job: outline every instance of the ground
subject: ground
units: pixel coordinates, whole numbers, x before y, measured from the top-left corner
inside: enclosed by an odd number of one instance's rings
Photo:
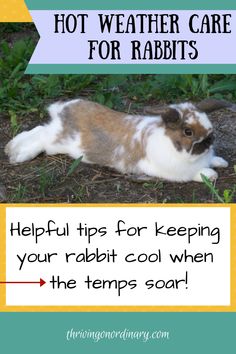
[[[162,181],[139,183],[135,182],[128,176],[121,175],[115,171],[107,168],[80,163],[77,168],[73,168],[73,161],[68,157],[62,155],[52,156],[40,155],[32,161],[17,165],[10,165],[4,153],[4,146],[12,137],[12,128],[8,117],[0,114],[0,161],[1,165],[0,188],[0,199],[5,202],[52,203],[137,203],[211,203],[219,201],[213,192],[204,184],[192,182],[184,183],[177,183]],[[235,143],[236,139],[236,114],[222,109],[209,115],[214,126],[216,135],[215,148],[218,155],[223,157],[230,163],[228,168],[219,170],[219,178],[215,185],[215,190],[218,190],[218,194],[224,201],[236,202],[236,196],[231,194],[236,185],[236,175],[235,171],[236,159]],[[32,113],[32,119],[19,119],[20,131],[30,129],[36,125],[36,119]]]

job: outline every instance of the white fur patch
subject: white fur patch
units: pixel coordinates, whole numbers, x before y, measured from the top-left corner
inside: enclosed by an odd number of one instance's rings
[[[176,109],[181,113],[181,111],[186,110],[196,110],[196,108],[193,104],[188,102],[185,102],[183,103],[170,105],[170,107]]]
[[[61,116],[60,115],[64,108],[71,105],[75,104],[81,101],[81,99],[75,99],[70,101],[64,102],[57,102],[49,106],[48,110],[51,117],[51,122],[45,126],[46,130],[45,133],[49,138],[48,142],[45,146],[45,150],[47,154],[51,155],[58,154],[67,154],[73,158],[79,158],[82,154],[80,147],[81,141],[80,134],[76,133],[73,137],[66,137],[57,142],[58,137],[63,131],[61,120]]]
[[[198,119],[199,123],[207,130],[212,130],[213,127],[212,124],[209,119],[206,113],[204,113],[196,111],[195,114]]]
[[[80,134],[78,133],[74,135],[72,136],[74,137],[68,137],[64,139],[57,143],[55,142],[52,144],[48,144],[45,146],[45,150],[48,155],[63,154],[67,154],[71,157],[75,159],[79,158],[79,157],[83,156],[83,153],[80,147],[81,140],[80,138]]]
[[[186,121],[186,123],[190,125],[194,123],[194,121],[195,121],[193,116],[190,116]]]
[[[203,169],[198,171],[198,172],[193,178],[194,181],[199,182],[203,182],[202,175],[203,175],[209,179],[209,180],[214,181],[218,178],[218,176],[217,172],[210,168],[203,168]]]
[[[125,153],[125,149],[123,145],[120,145],[122,146],[118,146],[115,150],[114,152],[114,156],[115,160],[117,158],[123,157]]]
[[[65,102],[59,102],[61,101],[52,104],[48,107],[48,111],[50,115],[52,118],[53,119],[57,118],[60,113],[62,112],[65,107],[72,105],[81,101],[83,100],[79,99],[75,99]]]
[[[141,139],[142,133],[154,123],[161,123],[161,117],[157,116],[158,117],[152,116],[146,116],[137,124],[136,129],[136,131],[133,137],[133,140],[137,140],[140,141]]]
[[[127,121],[129,121],[135,124],[140,120],[140,116],[138,116],[128,115],[123,118]]]

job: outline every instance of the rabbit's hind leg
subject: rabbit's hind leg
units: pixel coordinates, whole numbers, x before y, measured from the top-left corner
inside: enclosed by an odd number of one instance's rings
[[[6,145],[5,149],[5,153],[8,155],[10,163],[13,164],[21,163],[25,161],[31,160],[39,154],[45,150],[45,145],[47,137],[45,134],[45,126],[38,126],[33,129],[29,131],[25,131],[19,134],[15,137]]]

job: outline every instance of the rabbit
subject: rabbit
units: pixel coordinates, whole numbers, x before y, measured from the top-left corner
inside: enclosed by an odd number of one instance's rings
[[[147,115],[132,115],[115,111],[99,104],[82,99],[77,99],[65,102],[57,102],[50,105],[48,109],[51,120],[48,124],[40,125],[29,131],[24,131],[13,138],[5,147],[5,153],[9,156],[10,164],[16,164],[33,159],[40,153],[45,152],[49,155],[60,154],[66,154],[75,159],[82,157],[82,161],[89,164],[96,164],[110,167],[124,174],[164,179],[168,181],[181,182],[195,181],[202,182],[202,174],[213,181],[218,177],[217,172],[213,168],[227,167],[228,163],[222,158],[215,155],[213,145],[214,138],[212,125],[206,113],[224,107],[234,106],[223,101],[205,100],[196,105],[189,103],[172,104],[168,106],[158,108]]]

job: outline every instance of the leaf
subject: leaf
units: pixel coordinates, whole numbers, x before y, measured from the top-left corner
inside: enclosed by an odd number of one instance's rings
[[[230,203],[232,201],[233,195],[233,191],[229,190],[230,189],[225,189],[223,193],[224,197],[225,203]]]
[[[80,157],[74,161],[73,162],[70,166],[69,170],[68,171],[67,176],[69,176],[74,173],[75,169],[76,170],[83,158],[83,156]]]
[[[218,191],[214,186],[212,182],[211,183],[210,179],[205,176],[206,175],[201,174],[201,177],[204,183],[216,197],[219,202],[224,203],[225,203],[224,199],[219,195]]]
[[[222,92],[227,91],[232,91],[236,90],[236,81],[222,81],[218,82],[209,88],[209,92],[212,93]]]
[[[95,98],[96,102],[101,103],[99,104],[104,104],[105,102],[105,96],[103,94],[97,93],[99,94],[96,94],[94,98]]]
[[[205,93],[203,94],[207,93],[208,89],[208,75],[204,74],[205,75],[201,75],[201,78],[200,85],[202,93]]]
[[[17,76],[16,75],[16,74],[23,70],[23,68],[22,70],[23,64],[21,63],[19,63],[14,69],[9,77],[9,79],[11,79]]]
[[[13,136],[15,136],[20,128],[20,125],[18,124],[17,117],[16,113],[12,111],[9,111],[10,119],[11,126],[13,134]]]

